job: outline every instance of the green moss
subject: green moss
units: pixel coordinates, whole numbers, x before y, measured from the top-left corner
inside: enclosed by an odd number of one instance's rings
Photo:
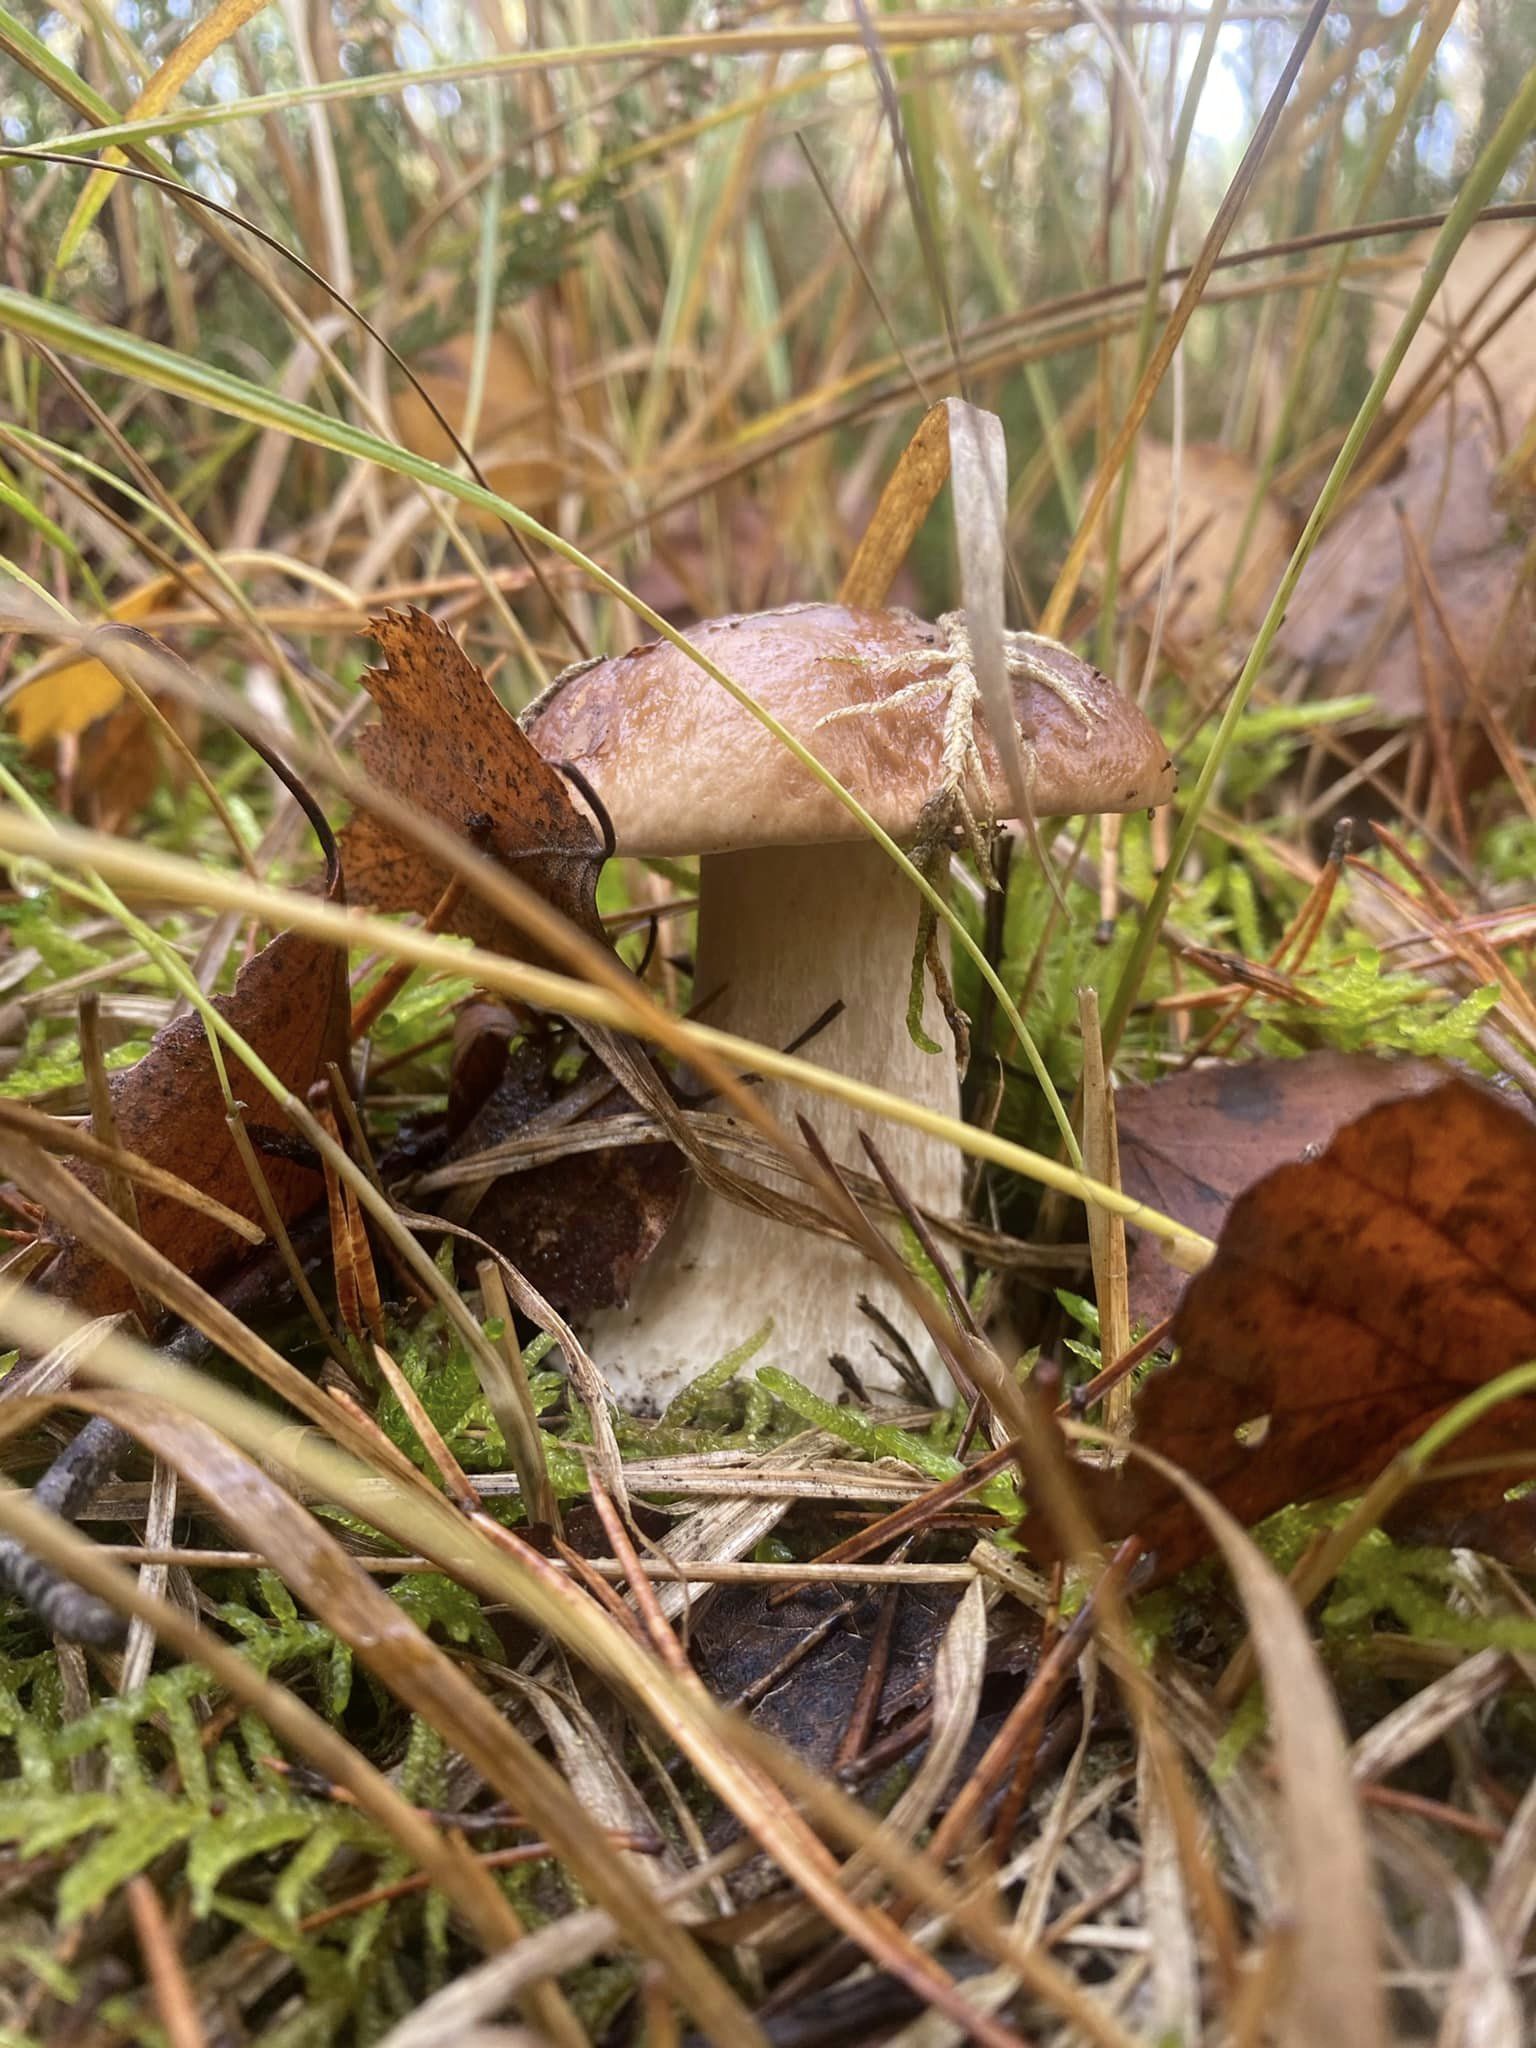
[[[963,1469],[958,1461],[915,1434],[894,1424],[877,1422],[857,1409],[837,1405],[820,1397],[778,1368],[762,1367],[757,1382],[800,1419],[838,1438],[866,1459],[895,1459],[938,1483],[958,1476]],[[1017,1489],[1010,1475],[1000,1475],[976,1490],[972,1498],[990,1510],[1013,1521],[1023,1512]]]

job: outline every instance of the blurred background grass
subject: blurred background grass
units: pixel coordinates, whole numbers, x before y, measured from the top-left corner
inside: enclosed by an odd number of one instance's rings
[[[257,11],[188,76],[141,159],[243,215],[320,271],[407,358],[474,447],[491,483],[679,616],[831,593],[880,481],[921,408],[905,359],[933,396],[959,382],[868,59],[844,10],[290,6]],[[1051,315],[1055,302],[1142,273],[1206,16],[1199,10],[1045,8],[877,15],[972,397],[1002,413],[1011,437],[1013,554],[1028,598],[1041,601],[1129,376],[1135,294]],[[198,622],[206,658],[271,662],[257,619],[323,672],[343,664],[365,606],[405,587],[450,597],[514,699],[528,692],[537,664],[475,582],[518,593],[522,561],[489,519],[446,531],[415,487],[87,369],[76,388],[7,334],[0,547],[72,605],[139,598],[147,623]],[[85,169],[12,160],[0,180],[5,283],[445,455],[448,444],[377,346],[293,265],[179,197],[115,180],[88,226],[80,215]],[[1250,250],[1349,223],[1443,207],[1536,47],[1536,20],[1515,0],[1461,7],[1341,7],[1329,14],[1231,244]],[[1363,338],[1377,244],[1347,254],[1343,290],[1311,352],[1305,390],[1277,441],[1284,386],[1329,255],[1281,256],[1219,276],[1188,340],[1187,438],[1281,463],[1281,484],[1301,488],[1365,386]],[[22,149],[88,133],[24,38],[121,114],[188,35],[189,8],[134,3],[21,11],[7,43],[0,138]],[[1195,248],[1294,39],[1298,9],[1231,9],[1200,97],[1173,213],[1181,252]],[[249,611],[201,587],[143,594],[155,574],[224,554]],[[919,543],[909,595],[931,608],[955,597],[943,529]],[[578,587],[565,600],[585,642],[608,647],[629,630]],[[572,652],[545,609],[522,608],[546,668]],[[875,289],[850,261],[829,195]]]

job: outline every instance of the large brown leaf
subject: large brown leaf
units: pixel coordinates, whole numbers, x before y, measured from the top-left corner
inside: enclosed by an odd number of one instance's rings
[[[596,830],[575,804],[563,775],[533,745],[446,628],[415,608],[375,619],[369,627],[385,659],[362,678],[383,716],[359,737],[358,751],[373,781],[412,809],[432,816],[494,859],[590,935],[602,937],[595,905],[596,878],[605,854]],[[448,873],[391,828],[387,816],[359,809],[342,834],[342,851],[353,899],[383,911],[430,912],[449,886]],[[521,932],[467,890],[446,918],[447,927],[491,950],[528,958],[535,950]]]
[[[263,1220],[260,1205],[226,1119],[226,1107],[201,1018],[189,1013],[159,1032],[143,1059],[110,1081],[116,1136],[124,1149],[168,1170],[254,1223]],[[344,1075],[348,1069],[349,1009],[345,952],[310,936],[285,931],[247,962],[229,995],[215,998],[215,1006],[266,1065],[301,1099],[334,1061]],[[208,1285],[250,1247],[216,1217],[141,1186],[136,1193],[140,1234],[191,1277]],[[226,1049],[224,1059],[232,1090],[244,1106],[274,1204],[286,1223],[324,1198],[320,1171],[261,1141],[263,1126],[292,1141],[297,1136],[260,1081]],[[126,1274],[71,1238],[46,1271],[46,1288],[90,1315],[133,1309],[137,1297]],[[322,814],[296,789],[327,849],[326,897],[337,904],[344,900],[341,868]],[[96,1168],[81,1165],[71,1169],[99,1195],[104,1183]]]
[[[1411,429],[1397,464],[1335,519],[1303,572],[1276,644],[1307,666],[1327,690],[1370,690],[1388,721],[1420,718],[1432,689],[1451,718],[1466,711],[1461,661],[1512,724],[1529,712],[1528,681],[1536,648],[1536,598],[1526,558],[1530,531],[1529,508],[1509,493],[1500,472],[1536,401],[1536,353],[1531,348],[1529,298],[1493,332],[1499,317],[1529,290],[1536,267],[1529,230],[1515,223],[1484,223],[1467,238],[1438,296],[1434,314],[1416,333],[1393,386],[1393,403],[1406,403],[1427,374],[1436,388],[1447,368],[1444,352],[1452,338],[1461,364],[1450,387]],[[1426,264],[1434,236],[1426,233],[1402,250],[1399,266],[1376,281],[1366,362],[1379,369]],[[1421,632],[1412,617],[1411,586],[1416,573],[1405,558],[1403,526],[1411,527],[1445,615],[1426,605]],[[1447,644],[1445,624],[1454,636],[1460,662]]]
[[[1396,1059],[1322,1049],[1295,1059],[1263,1059],[1202,1065],[1145,1086],[1125,1087],[1115,1099],[1124,1192],[1210,1238],[1219,1238],[1232,1203],[1241,1192],[1274,1168],[1322,1150],[1340,1126],[1384,1099],[1427,1091],[1449,1076],[1451,1068],[1427,1060]],[[1146,1232],[1129,1228],[1131,1314],[1148,1325],[1172,1315],[1187,1278],[1163,1257],[1161,1243]]]
[[[1245,457],[1210,443],[1186,443],[1180,458],[1176,550],[1166,630],[1201,649],[1217,629],[1234,540],[1256,495],[1260,498],[1255,527],[1226,615],[1236,628],[1255,625],[1262,616],[1286,566],[1294,539],[1294,525],[1274,494],[1264,491],[1257,467]],[[1173,451],[1168,444],[1142,436],[1128,496],[1121,560],[1135,566],[1127,581],[1126,599],[1149,620],[1163,576],[1171,505]]]
[[[1149,1380],[1136,1410],[1137,1437],[1201,1480],[1234,1514],[1251,1523],[1288,1504],[1360,1491],[1437,1416],[1492,1377],[1536,1356],[1536,1125],[1489,1088],[1456,1077],[1431,1091],[1380,1104],[1340,1130],[1321,1157],[1279,1167],[1234,1202],[1213,1262],[1190,1283],[1174,1323],[1179,1362]],[[1141,1533],[1166,1576],[1199,1556],[1207,1541],[1188,1507],[1156,1476],[1132,1461],[1121,1472],[1085,1474],[1089,1503],[1103,1533]],[[1520,1458],[1536,1446],[1536,1400],[1511,1401],[1457,1440],[1455,1457],[1509,1456],[1509,1467],[1478,1482],[1490,1508],[1523,1475]],[[1053,1548],[1049,1532],[1035,1525],[1025,1532],[1045,1552]]]

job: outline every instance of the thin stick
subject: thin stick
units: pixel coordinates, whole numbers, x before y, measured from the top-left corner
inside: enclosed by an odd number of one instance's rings
[[[157,1891],[148,1877],[141,1874],[131,1879],[125,1889],[139,1949],[152,1987],[155,2005],[171,2048],[208,2048],[196,1998],[185,1972],[176,1939]]]
[[[1029,1744],[1038,1739],[1052,1703],[1089,1642],[1095,1625],[1095,1607],[1104,1589],[1102,1582],[1090,1593],[1044,1659],[935,1832],[928,1852],[938,1864],[956,1852],[986,1801]],[[1130,1538],[1120,1545],[1105,1572],[1104,1578],[1123,1584],[1140,1553],[1139,1539]]]

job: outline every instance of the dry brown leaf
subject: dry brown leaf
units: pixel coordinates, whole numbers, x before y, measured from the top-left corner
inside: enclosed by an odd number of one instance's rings
[[[1460,248],[1428,317],[1410,342],[1392,396],[1406,395],[1435,361],[1449,338],[1462,352],[1516,300],[1520,307],[1478,351],[1476,372],[1459,378],[1458,395],[1464,405],[1479,409],[1497,406],[1504,438],[1513,443],[1536,409],[1536,358],[1531,345],[1531,325],[1536,299],[1528,295],[1536,285],[1536,236],[1526,224],[1487,222],[1473,228]],[[1426,267],[1437,235],[1428,230],[1403,246],[1399,268],[1376,281],[1367,359],[1373,373],[1381,365]]]
[[[1510,706],[1523,692],[1536,651],[1536,608],[1526,571],[1522,539],[1494,494],[1499,448],[1489,413],[1465,401],[1471,378],[1458,381],[1455,409],[1445,400],[1413,431],[1400,469],[1348,507],[1324,538],[1304,570],[1278,640],[1282,652],[1307,665],[1332,690],[1370,689],[1385,721],[1422,717],[1427,696],[1407,583],[1402,524],[1406,519],[1421,548],[1461,659],[1495,705]],[[1458,662],[1432,609],[1427,636],[1433,686],[1452,716],[1466,705]]]
[[[499,1178],[474,1214],[476,1232],[516,1265],[557,1309],[572,1317],[626,1302],[638,1267],[653,1253],[676,1212],[687,1185],[687,1165],[675,1147],[664,1145],[626,1146],[609,1151],[576,1153],[554,1164]]]
[[[140,1062],[111,1080],[113,1114],[121,1147],[178,1176],[253,1224],[264,1222],[262,1208],[227,1122],[226,1105],[201,1017],[189,1013],[161,1030]],[[244,966],[230,995],[214,998],[217,1010],[294,1095],[302,1099],[332,1061],[347,1072],[349,1007],[345,955],[334,946],[295,931],[279,934]],[[136,1193],[140,1235],[195,1280],[209,1285],[250,1246],[214,1213],[195,1209],[171,1195],[141,1185]],[[324,1197],[320,1167],[283,1153],[282,1144],[298,1137],[259,1080],[225,1048],[223,1057],[234,1097],[244,1105],[272,1201],[284,1221],[292,1221]],[[47,1290],[93,1316],[134,1309],[136,1293],[125,1271],[73,1239],[67,1239],[43,1279]],[[310,810],[327,850],[326,897],[335,904],[344,902],[342,872],[322,814]],[[75,1163],[70,1169],[98,1195],[105,1186],[99,1168]],[[276,1148],[258,1142],[263,1126],[280,1135]]]
[[[656,515],[646,529],[647,554],[625,573],[630,590],[654,611],[678,627],[717,615],[734,605],[747,612],[772,605],[775,582],[783,582],[789,567],[784,531],[743,488],[721,488]]]
[[[561,1314],[575,1315],[625,1302],[637,1268],[653,1251],[674,1217],[687,1185],[687,1166],[677,1147],[661,1143],[578,1152],[526,1170],[491,1169],[490,1184],[472,1206],[450,1205],[457,1220],[472,1221],[475,1233],[508,1259]],[[450,1127],[457,1131],[447,1157],[464,1160],[518,1136],[533,1117],[550,1108],[560,1093],[550,1070],[560,1042],[527,1038],[512,1045],[515,1022],[503,1006],[481,1003],[462,1013],[456,1030],[453,1076],[450,1085]],[[628,1095],[616,1088],[577,1121],[584,1126],[635,1107]]]
[[[399,803],[437,819],[495,860],[591,936],[603,937],[595,905],[596,878],[605,854],[596,830],[577,807],[561,772],[540,754],[445,627],[415,608],[373,620],[370,629],[385,658],[362,678],[381,710],[381,722],[361,734],[357,748],[373,781]],[[379,813],[358,809],[342,835],[342,852],[353,900],[383,911],[431,912],[451,883],[446,871],[393,831],[383,806]],[[488,950],[527,958],[532,950],[525,936],[467,890],[446,918],[448,926]]]
[[[1126,1193],[1214,1240],[1219,1237],[1233,1200],[1266,1172],[1323,1148],[1341,1125],[1384,1099],[1425,1092],[1447,1077],[1449,1069],[1433,1062],[1322,1050],[1297,1058],[1203,1065],[1145,1087],[1125,1087],[1115,1094],[1122,1185]],[[1131,1228],[1131,1314],[1148,1326],[1172,1314],[1188,1278],[1164,1259],[1159,1241]]]
[[[776,1736],[819,1770],[832,1767],[868,1672],[878,1599],[844,1597],[845,1588],[803,1587],[781,1606],[770,1608],[762,1586],[727,1586],[720,1590],[693,1627],[692,1640],[713,1694],[723,1702],[740,1703],[758,1727]],[[896,1715],[928,1702],[936,1651],[959,1600],[950,1587],[906,1586],[896,1606],[887,1667],[873,1725],[883,1729]]]
[[[556,421],[549,390],[540,382],[517,338],[507,329],[499,326],[489,336],[484,389],[472,451],[489,488],[542,521],[552,512],[563,480],[555,450]],[[475,334],[464,331],[427,349],[412,365],[423,390],[406,385],[392,400],[400,441],[414,453],[453,469],[460,461],[457,450],[422,395],[424,390],[458,434],[463,431],[475,346]],[[459,506],[457,516],[484,531],[500,531],[503,523],[497,516],[474,507]]]
[[[54,743],[58,792],[72,814],[94,829],[119,832],[163,786],[178,791],[187,783],[187,767],[139,703],[129,700],[89,723],[77,736]],[[196,740],[202,723],[196,708],[165,695],[154,698],[157,709],[189,743]]]
[[[1387,719],[1419,718],[1425,710],[1425,681],[1408,598],[1401,523],[1405,519],[1416,536],[1463,661],[1496,706],[1511,707],[1521,701],[1536,653],[1536,600],[1525,559],[1526,536],[1499,490],[1498,467],[1536,410],[1536,359],[1530,345],[1533,299],[1528,298],[1468,364],[1465,349],[1536,278],[1536,240],[1525,227],[1488,223],[1469,236],[1399,372],[1393,393],[1407,399],[1449,339],[1463,365],[1452,387],[1412,429],[1398,466],[1348,507],[1318,546],[1299,583],[1277,644],[1336,690],[1371,689]],[[1420,280],[1433,235],[1408,246],[1401,268],[1383,280],[1366,356],[1377,369]],[[1465,704],[1459,666],[1433,616],[1426,637],[1438,693],[1452,716]],[[1432,372],[1437,384],[1449,365]]]
[[[1136,1412],[1137,1439],[1193,1475],[1238,1518],[1251,1524],[1287,1504],[1360,1491],[1437,1416],[1485,1382],[1536,1354],[1536,1124],[1487,1087],[1454,1077],[1428,1092],[1381,1104],[1341,1129],[1321,1157],[1279,1167],[1234,1202],[1212,1263],[1189,1284],[1174,1324],[1179,1362],[1147,1382]],[[1114,1537],[1135,1530],[1155,1553],[1163,1576],[1180,1569],[1205,1548],[1203,1524],[1165,1480],[1142,1468],[1083,1475],[1096,1526]],[[1511,1401],[1457,1439],[1457,1459],[1508,1455],[1510,1466],[1482,1483],[1489,1503],[1524,1475],[1520,1459],[1536,1445],[1536,1400]],[[1048,1532],[1035,1525],[1027,1533],[1050,1552]]]
[[[1176,635],[1198,647],[1213,633],[1231,559],[1232,546],[1261,480],[1251,460],[1213,444],[1191,443],[1185,445],[1180,462],[1176,554],[1166,624]],[[1134,607],[1151,608],[1163,574],[1172,486],[1172,448],[1145,436],[1138,442],[1120,553],[1122,566],[1134,569],[1124,594]],[[1265,611],[1287,563],[1296,536],[1292,520],[1271,494],[1265,494],[1226,616],[1233,626],[1255,625]]]

